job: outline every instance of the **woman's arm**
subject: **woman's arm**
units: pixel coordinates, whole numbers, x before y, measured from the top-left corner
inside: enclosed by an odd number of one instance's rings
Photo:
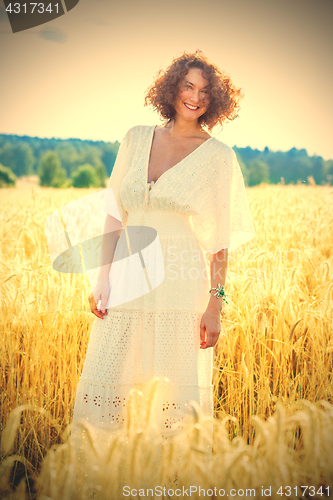
[[[217,288],[218,284],[225,285],[226,277],[227,273],[228,251],[228,247],[216,253],[211,255],[210,260],[211,284],[211,288]],[[212,290],[210,295],[211,295],[209,302],[208,307],[217,308],[220,312],[222,309],[222,303],[223,301],[221,297],[218,298],[214,296],[215,290]]]
[[[100,264],[98,272],[97,283],[92,293],[88,298],[90,306],[91,312],[101,319],[104,319],[104,315],[107,315],[106,307],[110,292],[109,281],[109,274],[114,255],[115,249],[123,227],[121,222],[109,214],[107,214],[105,221],[103,234],[102,238],[101,249]],[[98,302],[101,301],[100,308],[97,309]]]
[[[217,291],[212,290],[208,305],[206,310],[202,317],[200,327],[200,348],[205,349],[214,346],[218,340],[221,329],[221,321],[220,317],[222,309],[222,298],[213,295]],[[217,288],[219,283],[224,286],[226,280],[228,255],[228,247],[216,253],[211,255],[210,260],[211,284],[211,288]]]
[[[121,222],[109,214],[107,214],[105,221],[101,247],[101,254],[100,265],[98,273],[98,282],[108,281],[110,270],[111,265],[113,260],[115,248],[121,233],[123,227]]]

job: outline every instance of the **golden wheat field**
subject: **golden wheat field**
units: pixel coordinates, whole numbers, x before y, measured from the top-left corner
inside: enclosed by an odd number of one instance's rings
[[[104,498],[172,497],[211,498],[255,496],[261,498],[325,498],[333,493],[333,190],[330,186],[280,185],[260,185],[246,190],[256,230],[255,238],[229,256],[226,290],[229,304],[223,309],[221,337],[215,349],[214,385],[215,408],[213,452],[207,457],[202,447],[209,425],[195,406],[184,433],[164,444],[152,438],[153,429],[149,428],[149,404],[159,381],[155,381],[142,393],[132,394],[134,411],[136,398],[142,398],[143,426],[135,431],[128,422],[126,437],[116,435],[112,437],[108,454],[100,457],[92,428],[83,429],[87,437],[81,450],[89,464],[91,484],[78,482],[77,499]],[[44,228],[46,217],[64,204],[97,190],[77,189],[58,190],[25,184],[15,189],[1,189],[0,263],[1,311],[1,351],[0,355],[1,385],[1,423],[2,441],[0,475],[0,498],[16,499],[33,498],[60,500],[72,498],[71,484],[80,472],[80,465],[73,457],[73,445],[67,426],[71,421],[76,387],[82,368],[93,318],[88,305],[89,281],[85,275],[66,275],[54,271],[50,262]],[[167,485],[160,495],[152,485]],[[127,478],[129,490],[120,490]],[[175,473],[173,456],[179,456]],[[134,488],[143,483],[142,490]]]

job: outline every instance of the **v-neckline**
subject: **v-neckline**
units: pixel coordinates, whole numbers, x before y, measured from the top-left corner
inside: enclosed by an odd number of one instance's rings
[[[156,181],[148,181],[148,175],[149,163],[152,146],[155,130],[157,127],[157,125],[153,126],[152,127],[152,131],[149,140],[148,148],[146,165],[145,172],[145,178],[146,184],[151,184],[152,182],[155,186],[158,183],[162,176],[166,174],[182,163],[187,159],[193,155],[197,150],[212,139],[215,139],[212,136],[206,140],[202,143],[190,153],[181,160],[178,162],[173,166],[162,173]]]

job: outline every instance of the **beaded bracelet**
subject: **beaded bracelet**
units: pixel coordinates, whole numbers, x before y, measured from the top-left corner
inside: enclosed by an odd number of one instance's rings
[[[218,288],[211,288],[209,291],[210,294],[211,292],[211,290],[216,290],[216,293],[213,295],[217,297],[217,298],[222,297],[222,301],[223,299],[228,305],[228,303],[225,297],[227,297],[226,296],[223,285],[220,285],[220,283],[218,283]]]

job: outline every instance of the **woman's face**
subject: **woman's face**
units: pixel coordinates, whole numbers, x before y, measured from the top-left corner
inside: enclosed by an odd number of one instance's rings
[[[197,121],[199,117],[205,113],[209,105],[209,92],[208,88],[209,82],[202,75],[202,71],[198,68],[190,68],[180,85],[179,93],[174,105],[176,112],[176,116],[181,117],[188,121]]]

